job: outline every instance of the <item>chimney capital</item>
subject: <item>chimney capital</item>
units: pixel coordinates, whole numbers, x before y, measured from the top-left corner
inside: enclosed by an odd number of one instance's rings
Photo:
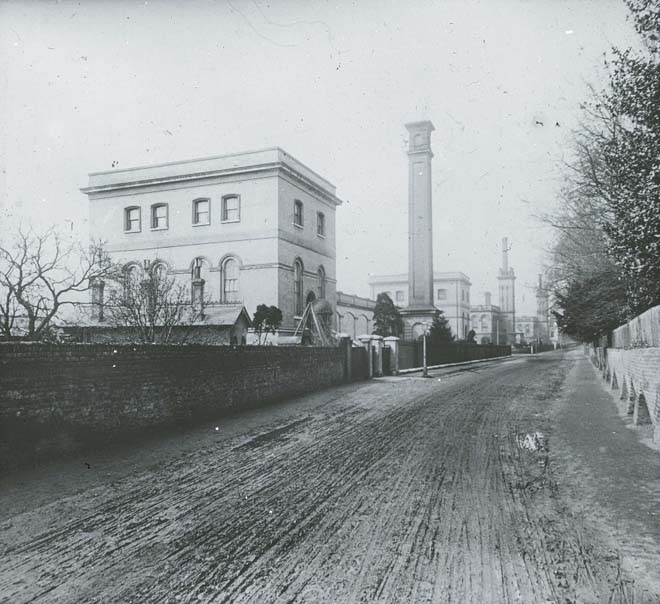
[[[404,124],[409,134],[409,154],[422,153],[429,153],[432,155],[430,140],[431,134],[435,129],[431,121],[426,120]]]

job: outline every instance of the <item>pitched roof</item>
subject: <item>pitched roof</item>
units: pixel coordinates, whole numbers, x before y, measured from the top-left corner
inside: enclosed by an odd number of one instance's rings
[[[233,326],[239,319],[242,314],[250,327],[252,323],[249,313],[242,304],[210,304],[204,308],[204,320],[195,322],[196,325],[207,324],[205,325]]]

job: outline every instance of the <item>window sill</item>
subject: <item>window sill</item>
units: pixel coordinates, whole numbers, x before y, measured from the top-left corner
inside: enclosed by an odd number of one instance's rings
[[[221,224],[232,223],[239,223],[240,221],[240,217],[239,219],[227,220],[221,220]]]
[[[136,229],[138,230],[124,230],[125,235],[126,234],[130,234],[139,233],[141,232],[141,229]]]
[[[168,227],[151,227],[150,231],[163,231],[168,230]]]
[[[325,235],[318,233],[317,232],[317,237],[322,238],[320,239],[325,239],[326,237]]]
[[[293,225],[293,226],[297,228],[302,229],[304,228],[304,225],[300,224],[294,222]]]
[[[210,220],[209,222],[203,223],[192,223],[192,226],[195,227],[210,226]]]

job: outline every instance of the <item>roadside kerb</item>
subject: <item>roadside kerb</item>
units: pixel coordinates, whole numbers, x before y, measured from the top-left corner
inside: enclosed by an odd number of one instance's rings
[[[451,367],[481,363],[489,361],[505,359],[511,359],[513,355],[506,355],[502,356],[483,359],[479,359],[475,360],[452,363],[430,366],[428,366],[427,370],[432,370]],[[417,367],[419,368],[414,368],[399,370],[399,375],[412,373],[419,372],[423,371],[423,367]]]

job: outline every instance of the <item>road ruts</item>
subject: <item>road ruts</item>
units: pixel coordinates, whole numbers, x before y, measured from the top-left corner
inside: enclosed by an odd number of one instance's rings
[[[0,525],[0,603],[146,603],[153,602],[274,603],[411,602],[418,603],[607,602],[612,592],[607,568],[586,550],[584,533],[562,506],[548,460],[551,427],[547,412],[571,362],[557,353],[439,375],[441,379],[390,379],[342,389],[320,406],[299,405],[270,422],[266,410],[262,427],[248,432],[234,431],[229,438],[162,458],[158,465],[5,519]],[[521,448],[523,436],[544,430],[538,447]]]

